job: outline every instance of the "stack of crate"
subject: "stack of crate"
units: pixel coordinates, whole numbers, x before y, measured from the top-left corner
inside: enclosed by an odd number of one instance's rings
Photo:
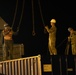
[[[13,59],[21,58],[22,56],[23,54],[24,56],[24,45],[22,44],[14,44],[13,47]],[[4,60],[3,59],[3,54],[4,50],[3,52],[3,47],[4,46],[0,45],[0,61]]]
[[[13,59],[19,58],[23,57],[21,56],[24,55],[24,45],[22,44],[14,44],[13,51]]]

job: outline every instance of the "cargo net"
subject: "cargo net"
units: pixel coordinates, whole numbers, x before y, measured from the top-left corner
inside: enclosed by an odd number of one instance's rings
[[[37,56],[35,56],[23,58],[11,60],[4,61],[0,62],[0,74],[7,75],[41,75],[42,74],[41,71],[41,56],[39,55]]]

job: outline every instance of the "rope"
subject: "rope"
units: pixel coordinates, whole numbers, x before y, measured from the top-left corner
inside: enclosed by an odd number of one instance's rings
[[[38,3],[40,11],[42,21],[44,28],[44,33],[46,33],[45,25],[43,17],[42,12],[40,1],[41,0],[38,0]]]
[[[35,34],[34,22],[34,11],[33,0],[32,1],[32,16],[33,22],[32,20],[33,24],[33,28],[32,35],[35,36],[36,32]]]
[[[63,44],[67,38],[67,36],[57,47],[57,48]]]
[[[18,0],[16,2],[16,6],[14,16],[12,24],[12,29],[16,18],[16,17],[18,5]]]
[[[17,30],[19,30],[22,19],[23,15],[24,8],[25,2],[25,0],[23,0],[22,9],[21,15],[18,27],[17,26]]]
[[[40,2],[40,0],[38,0],[39,7],[40,11],[41,17],[43,24],[44,28],[45,26],[45,25],[42,13]]]

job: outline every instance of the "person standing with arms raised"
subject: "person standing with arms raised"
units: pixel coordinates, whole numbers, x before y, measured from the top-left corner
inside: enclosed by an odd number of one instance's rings
[[[50,23],[51,27],[49,29],[48,26],[45,26],[45,28],[49,34],[48,44],[50,55],[57,55],[57,51],[55,47],[56,41],[56,33],[57,29],[55,25],[56,24],[56,20],[55,19],[51,19]]]

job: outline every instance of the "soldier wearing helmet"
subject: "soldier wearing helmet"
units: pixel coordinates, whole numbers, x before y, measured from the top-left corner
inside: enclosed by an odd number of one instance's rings
[[[48,44],[50,55],[57,55],[57,51],[55,47],[56,37],[56,33],[57,29],[55,25],[56,24],[56,20],[55,19],[51,19],[50,23],[51,27],[52,28],[48,28],[48,26],[45,26],[46,29],[49,34],[49,40]]]
[[[10,26],[6,23],[5,25],[4,23],[4,28],[2,32],[4,40],[3,51],[4,49],[3,60],[9,59],[12,59],[13,57],[12,52],[13,54],[13,38],[12,40],[13,31]]]
[[[73,28],[69,27],[68,30],[70,33],[70,34],[68,38],[68,42],[72,43],[71,44],[72,51],[72,55],[76,55],[76,32]]]
[[[7,24],[4,24],[4,28],[2,32],[4,40],[4,47],[3,48],[4,52],[3,56],[3,60],[12,59],[13,59],[13,38],[12,37],[13,35],[18,33],[18,31],[16,32],[13,31],[11,27]]]

